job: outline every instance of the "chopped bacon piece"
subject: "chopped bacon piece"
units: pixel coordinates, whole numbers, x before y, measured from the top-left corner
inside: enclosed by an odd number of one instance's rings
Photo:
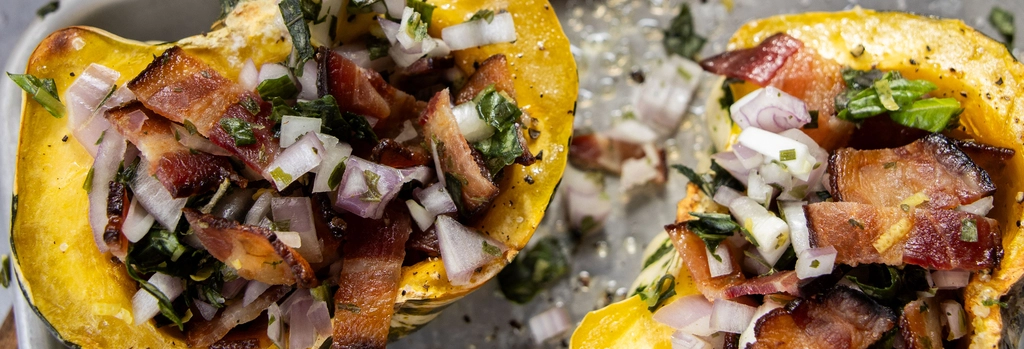
[[[420,124],[424,126],[425,136],[435,147],[440,160],[442,170],[459,183],[447,183],[448,186],[457,185],[461,187],[461,198],[455,198],[457,204],[461,203],[460,208],[465,215],[471,216],[483,211],[498,194],[498,187],[491,181],[490,173],[474,155],[473,151],[460,131],[452,111],[448,89],[436,94],[429,103],[427,109],[420,119]]]
[[[210,141],[237,156],[249,167],[262,173],[264,177],[273,181],[267,168],[282,150],[279,145],[279,141],[274,131],[274,121],[268,119],[272,109],[271,103],[262,101],[255,94],[247,92],[243,99],[259,107],[259,111],[255,115],[246,107],[239,103],[230,106],[223,115],[223,119],[238,119],[250,125],[255,143],[247,145],[238,145],[234,137],[227,132],[223,127],[216,127],[209,135]]]
[[[765,86],[775,75],[779,68],[795,53],[804,47],[802,42],[784,33],[779,33],[767,38],[756,47],[729,51],[703,60],[699,63],[703,69],[711,73],[754,82],[761,86]]]
[[[209,137],[211,131],[218,128],[222,116],[229,106],[237,104],[247,91],[239,85],[221,75],[199,59],[189,55],[179,47],[175,46],[167,50],[136,77],[126,85],[147,108],[175,122],[184,123],[187,119],[194,125],[200,134]]]
[[[428,151],[418,146],[410,145],[405,145],[391,139],[381,139],[379,143],[373,148],[370,160],[379,163],[383,165],[401,169],[430,164],[432,163]]]
[[[317,82],[321,96],[331,94],[336,100],[342,112],[349,112],[374,118],[382,121],[394,117],[403,120],[417,115],[422,105],[416,102],[414,98],[390,85],[375,71],[362,68],[350,60],[326,47],[322,47],[317,55],[321,67]],[[380,128],[380,122],[374,129]]]
[[[797,304],[773,310],[757,320],[755,327],[756,341],[747,347],[751,349],[784,348],[828,349],[837,348],[860,349],[866,348],[881,338],[883,334],[895,325],[896,317],[891,310],[877,303],[862,293],[840,286],[814,298],[798,301]]]
[[[237,270],[239,276],[250,280],[254,280],[273,285],[296,285],[302,288],[316,287],[318,282],[308,262],[294,250],[279,240],[273,231],[256,226],[248,226],[207,214],[203,214],[191,208],[187,208],[182,211],[201,242],[214,257]]]
[[[147,109],[140,102],[133,102],[109,111],[107,117],[114,129],[137,147],[148,164],[149,173],[156,176],[174,198],[187,197],[217,188],[224,179],[230,179],[244,187],[247,181],[236,173],[227,159],[206,153],[196,152],[178,142],[171,122]]]
[[[746,295],[766,295],[776,293],[784,293],[796,296],[800,296],[799,286],[800,280],[797,276],[795,271],[790,270],[776,273],[771,275],[748,279],[740,284],[730,287],[725,290],[725,296],[729,299]]]
[[[995,173],[1005,167],[1006,163],[1016,154],[1013,149],[1004,148],[976,142],[959,140],[953,140],[957,147],[971,158],[973,162],[990,174]]]
[[[600,170],[615,174],[620,174],[623,162],[628,159],[642,159],[645,155],[642,145],[615,140],[604,135],[595,133],[573,137],[570,146],[569,159],[573,165],[583,169]]]
[[[932,134],[903,147],[890,149],[868,150],[839,149],[830,157],[828,171],[831,175],[831,186],[836,200],[862,203],[880,206],[899,206],[902,201],[916,193],[923,193],[928,199],[921,207],[937,209],[951,208],[970,203],[994,193],[995,187],[987,173],[979,167],[948,138],[940,134]]]
[[[109,183],[109,190],[107,202],[107,210],[108,222],[104,230],[103,237],[105,243],[113,255],[123,260],[127,254],[129,242],[124,234],[122,228],[124,222],[127,217],[129,206],[129,198],[127,189],[125,185],[118,182],[113,181]]]
[[[335,313],[333,320],[333,348],[384,348],[387,343],[390,326],[401,278],[401,270],[405,252],[405,246],[411,232],[411,221],[402,204],[392,204],[386,210],[382,220],[372,220],[350,215],[348,221],[352,229],[361,233],[348,235],[344,248],[342,271],[338,282],[339,288],[334,297]]]
[[[708,264],[706,244],[695,234],[686,227],[686,222],[682,222],[666,226],[665,228],[682,259],[685,266],[689,271],[698,290],[709,300],[730,298],[727,291],[733,287],[743,285],[746,280],[741,271],[739,256],[743,256],[740,250],[730,245],[727,240],[720,243],[729,246],[733,273],[713,278],[711,276]]]
[[[509,70],[506,57],[502,54],[496,54],[481,62],[476,70],[469,78],[464,86],[458,92],[455,98],[455,104],[461,104],[473,99],[481,92],[487,89],[489,86],[494,85],[496,90],[505,93],[515,101],[516,93],[514,83],[511,72]]]
[[[415,228],[406,245],[407,252],[421,252],[426,257],[436,258],[440,256],[439,246],[439,242],[437,234],[433,227],[427,229],[425,232]]]
[[[942,326],[940,322],[940,316],[941,310],[937,302],[932,297],[924,299],[919,299],[906,304],[903,309],[899,324],[900,332],[906,344],[906,348],[911,349],[936,349],[942,347]]]
[[[244,305],[241,298],[235,299],[209,321],[197,316],[187,323],[186,342],[189,347],[208,347],[221,340],[235,327],[254,320],[262,314],[271,304],[275,303],[287,294],[292,289],[279,285],[270,287],[250,304]],[[242,341],[246,344],[251,341]]]
[[[1001,237],[998,222],[992,219],[965,212],[953,210],[935,210],[918,208],[906,212],[897,207],[882,207],[849,202],[823,202],[804,206],[810,232],[811,247],[833,246],[837,251],[836,263],[854,266],[864,263],[877,263],[898,266],[912,264],[935,270],[981,270],[995,267],[1002,255]],[[970,243],[971,236],[975,232],[977,241]]]
[[[418,99],[428,99],[435,93],[445,88],[446,76],[449,70],[455,67],[455,61],[453,56],[446,56],[444,57],[424,57],[416,61],[408,67],[398,68],[389,78],[389,82],[394,86],[400,90],[411,94]]]

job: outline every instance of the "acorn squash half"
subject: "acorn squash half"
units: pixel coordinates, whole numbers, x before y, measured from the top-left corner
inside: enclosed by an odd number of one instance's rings
[[[1024,86],[1024,65],[1016,61],[1003,44],[995,41],[958,20],[932,18],[897,12],[879,12],[857,8],[848,11],[829,13],[808,13],[778,16],[752,21],[742,26],[729,41],[728,50],[755,46],[771,35],[784,32],[816,50],[823,57],[863,71],[875,67],[884,71],[899,71],[905,78],[929,80],[939,86],[932,96],[957,98],[964,108],[957,134],[987,144],[1012,149],[1017,153],[1001,171],[990,173],[997,186],[994,208],[989,215],[1000,222],[1003,235],[1004,256],[999,265],[990,275],[978,274],[973,276],[965,292],[965,306],[972,331],[967,340],[971,348],[994,348],[999,346],[1004,325],[1008,325],[995,301],[1006,295],[1024,273],[1024,231],[1019,223],[1024,217],[1024,207],[1014,199],[1017,193],[1024,191],[1024,144],[1024,120],[1024,102],[1017,99]],[[601,335],[607,329],[597,325],[606,317],[633,316],[651,317],[643,306],[620,307],[623,312],[602,311],[589,314],[573,337],[571,348],[615,347],[619,341],[636,339]],[[738,134],[738,129],[731,126],[727,111],[721,109],[717,100],[720,96],[713,92],[709,98],[706,118],[712,131],[712,138],[719,149],[727,149]],[[659,336],[659,346],[671,347],[669,336]],[[654,335],[661,324],[652,321],[650,334]],[[863,54],[855,57],[850,51],[859,51],[858,45],[863,45]],[[1013,314],[1021,309],[1006,309]],[[1011,348],[1018,343],[1005,343]]]
[[[92,164],[92,157],[74,140],[67,129],[67,118],[54,118],[32,99],[24,99],[14,192],[15,213],[11,238],[16,271],[24,294],[34,309],[66,343],[83,347],[154,348],[185,347],[181,334],[176,329],[156,328],[151,321],[135,327],[131,315],[131,299],[138,287],[127,274],[123,265],[97,250],[87,220],[87,195],[82,186]],[[543,151],[543,159],[528,167],[512,165],[499,184],[501,191],[492,208],[474,228],[508,245],[512,252],[475,274],[469,286],[450,286],[440,259],[430,260],[405,268],[392,327],[392,338],[400,337],[436,317],[445,306],[463,297],[492,277],[524,247],[540,221],[564,169],[578,86],[575,63],[554,11],[546,0],[431,0],[435,6],[431,28],[433,36],[439,36],[441,28],[463,22],[479,9],[508,10],[514,17],[518,39],[514,43],[500,44],[454,52],[458,66],[469,74],[475,64],[498,52],[510,58],[520,108],[539,121],[533,126],[542,132],[528,143],[533,154]],[[293,48],[275,0],[244,0],[210,32],[173,43],[205,61],[225,77],[236,77],[246,57],[258,64],[284,61]],[[60,95],[91,62],[113,68],[122,74],[118,85],[137,75],[157,55],[170,47],[171,43],[153,45],[121,38],[96,28],[72,27],[55,32],[41,42],[27,63],[27,74],[55,80]],[[339,23],[339,33],[366,30],[366,19]]]

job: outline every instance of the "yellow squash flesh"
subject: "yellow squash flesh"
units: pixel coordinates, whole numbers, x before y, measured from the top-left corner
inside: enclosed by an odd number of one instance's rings
[[[82,186],[92,164],[92,158],[69,133],[66,118],[54,118],[30,98],[23,102],[22,124],[15,179],[16,211],[12,232],[15,266],[23,291],[39,315],[52,326],[64,341],[86,348],[146,348],[185,347],[181,334],[175,329],[153,327],[152,321],[136,326],[131,316],[131,298],[138,288],[119,262],[113,262],[110,255],[98,253],[87,219],[88,197]],[[402,336],[434,318],[444,306],[464,296],[495,275],[528,242],[543,214],[566,163],[566,148],[571,130],[577,87],[576,68],[565,36],[547,0],[506,1],[492,0],[456,1],[430,1],[437,6],[432,21],[432,35],[439,36],[442,27],[462,22],[479,9],[506,9],[514,15],[518,40],[510,44],[498,44],[454,53],[460,67],[469,74],[475,61],[481,61],[495,53],[506,53],[514,76],[519,104],[527,114],[539,120],[533,127],[542,133],[528,144],[534,154],[543,151],[544,159],[527,168],[516,165],[509,169],[499,185],[502,192],[476,229],[508,244],[511,252],[474,275],[472,285],[457,287],[448,284],[441,260],[429,260],[405,269],[392,332],[393,337]],[[274,0],[242,1],[230,16],[208,34],[179,40],[176,44],[205,61],[227,78],[236,78],[246,57],[257,64],[284,61],[291,50],[291,40]],[[134,77],[171,44],[152,45],[120,38],[95,28],[73,27],[53,33],[38,46],[27,64],[27,73],[42,78],[54,78],[60,95],[91,62],[101,64],[121,72],[118,85]],[[531,176],[535,184],[526,184],[524,177]]]
[[[1017,96],[1024,86],[1024,67],[1014,59],[1004,46],[958,20],[930,18],[895,12],[878,12],[857,8],[849,11],[776,16],[747,23],[734,34],[728,45],[729,50],[755,46],[771,35],[784,32],[800,40],[825,58],[856,69],[865,70],[875,67],[884,71],[898,71],[909,79],[924,79],[939,86],[932,96],[957,98],[965,109],[960,118],[961,131],[979,142],[1015,150],[1016,154],[1001,171],[991,174],[997,186],[995,206],[990,215],[1002,224],[1004,254],[999,266],[991,275],[979,274],[972,277],[965,293],[965,308],[968,313],[971,330],[969,342],[971,348],[995,348],[999,344],[1003,323],[997,302],[1024,274],[1024,235],[1018,223],[1024,217],[1024,207],[1014,199],[1017,193],[1024,191],[1024,181],[1019,180],[1024,174],[1024,123],[1020,118],[1024,113],[1024,103],[1017,103]],[[738,129],[729,126],[728,114],[718,107],[717,97],[713,94],[709,99],[708,118],[713,130],[713,138],[719,149],[724,149],[734,140]],[[863,45],[863,54],[857,57],[850,53]],[[605,316],[626,316],[621,313]]]

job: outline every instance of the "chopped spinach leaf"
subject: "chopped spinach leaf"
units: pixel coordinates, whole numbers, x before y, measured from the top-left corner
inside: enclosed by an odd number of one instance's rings
[[[323,120],[323,124],[322,129],[324,133],[337,137],[341,140],[346,142],[359,141],[364,141],[375,144],[378,139],[372,128],[366,118],[360,115],[348,112],[342,113],[340,110],[334,97],[329,94],[319,99],[306,102],[299,102],[295,104],[293,115],[319,118]]]
[[[700,51],[706,41],[706,39],[696,34],[694,28],[692,15],[688,4],[684,3],[680,8],[679,12],[672,20],[669,26],[665,31],[663,42],[663,46],[667,52],[691,59],[693,59]]]
[[[282,16],[291,36],[293,45],[292,59],[291,60],[294,64],[292,68],[296,76],[301,77],[303,73],[303,67],[306,62],[314,58],[314,50],[310,41],[310,32],[304,17],[303,11],[298,0],[282,0],[279,5]]]
[[[261,82],[257,87],[257,91],[262,99],[266,100],[270,100],[274,98],[289,99],[294,99],[299,92],[297,87],[290,77],[286,75],[273,79],[268,79]]]
[[[224,131],[233,138],[236,146],[243,146],[255,144],[256,140],[252,128],[251,124],[239,118],[222,118],[219,124]]]
[[[133,261],[133,251],[134,245],[131,245],[125,260],[125,264],[129,277],[139,283],[140,287],[157,299],[160,313],[178,326],[179,330],[183,330],[183,316],[178,314],[175,310],[173,305],[166,295],[155,286],[151,284],[145,279],[140,276]]]
[[[856,122],[885,113],[894,121],[904,126],[921,129],[931,132],[938,132],[956,124],[957,117],[963,110],[959,102],[952,98],[920,98],[937,88],[935,84],[924,80],[907,80],[897,72],[887,72],[870,83],[866,80],[877,76],[881,73],[875,70],[865,72],[848,69],[843,72],[848,86],[847,92],[836,97],[836,106],[839,111],[838,117],[845,120]]]
[[[501,271],[497,276],[500,288],[507,299],[517,303],[523,304],[528,302],[548,284],[568,273],[570,269],[568,257],[558,239],[554,237],[547,237],[540,240],[526,252],[517,256],[514,261]]]
[[[906,126],[925,130],[931,132],[940,132],[948,128],[957,124],[958,117],[964,110],[956,99],[950,98],[930,98],[913,102],[909,108],[904,109],[890,113],[890,117],[899,124]]]
[[[483,120],[496,129],[496,133],[487,139],[474,143],[473,147],[479,151],[484,157],[486,166],[493,176],[497,176],[504,167],[511,164],[525,152],[520,141],[521,132],[518,125],[522,112],[510,98],[498,91],[491,85],[477,95],[474,100],[477,106],[477,111]]]
[[[41,79],[29,74],[17,74],[7,73],[8,77],[12,80],[23,90],[53,116],[57,118],[63,117],[66,112],[65,106],[60,102],[55,83],[53,79]]]

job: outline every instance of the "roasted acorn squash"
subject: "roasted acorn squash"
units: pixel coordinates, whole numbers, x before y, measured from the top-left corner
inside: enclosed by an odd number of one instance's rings
[[[92,158],[76,141],[68,140],[67,118],[54,118],[32,99],[24,99],[15,184],[15,213],[12,232],[15,266],[24,294],[35,310],[65,342],[83,347],[185,347],[180,331],[154,327],[151,322],[135,327],[131,317],[131,298],[138,288],[119,261],[97,251],[87,220],[87,195],[82,185],[92,164]],[[443,0],[430,2],[438,7],[433,13],[432,34],[437,37],[443,27],[462,22],[479,9],[508,10],[514,16],[518,41],[454,52],[459,67],[469,74],[476,63],[498,52],[510,58],[520,107],[539,122],[532,126],[542,132],[528,144],[534,154],[543,151],[543,159],[529,167],[515,165],[508,169],[499,185],[501,191],[492,208],[474,228],[510,246],[509,260],[499,260],[475,274],[469,287],[449,285],[441,260],[430,260],[405,268],[392,326],[392,338],[400,337],[436,317],[442,308],[464,296],[495,275],[529,240],[543,215],[566,164],[566,145],[570,136],[578,83],[575,63],[553,9],[546,0],[503,1],[491,0]],[[236,77],[246,57],[258,64],[283,61],[291,51],[291,42],[275,0],[240,1],[232,13],[206,34],[188,38],[173,43],[198,56],[227,78]],[[137,75],[154,58],[173,44],[155,45],[124,39],[94,28],[74,27],[55,32],[41,42],[27,63],[27,73],[42,78],[54,78],[59,95],[74,81],[74,75],[95,61],[122,73],[118,85]],[[343,27],[341,33],[367,29]]]
[[[774,34],[784,32],[800,40],[826,58],[856,69],[865,70],[875,67],[884,71],[896,70],[909,79],[924,79],[939,86],[932,96],[957,98],[964,108],[958,131],[979,142],[1012,149],[1017,153],[1001,171],[990,173],[997,186],[994,210],[989,214],[1002,224],[1004,257],[991,275],[978,274],[973,276],[965,292],[965,304],[972,332],[968,340],[971,348],[996,348],[999,344],[1004,323],[997,301],[1024,275],[1024,233],[1019,223],[1024,215],[1024,207],[1014,199],[1017,193],[1024,191],[1024,182],[1019,180],[1024,174],[1024,147],[1021,142],[1024,137],[1024,103],[1018,103],[1018,94],[1024,86],[1024,65],[1016,61],[1004,46],[958,20],[931,18],[896,12],[878,12],[857,8],[849,11],[830,13],[810,13],[776,16],[747,23],[736,32],[729,42],[728,50],[752,47]],[[615,347],[626,341],[649,341],[659,347],[671,347],[669,337],[662,334],[667,326],[654,322],[646,307],[626,302],[589,314],[573,336],[571,348]],[[713,140],[719,149],[726,149],[735,139],[739,130],[730,126],[728,112],[721,109],[714,93],[709,98],[707,119],[711,127]],[[643,318],[632,323],[647,326],[650,331],[634,331],[642,338],[615,336],[606,319],[612,317]],[[855,56],[850,51],[859,51],[858,45],[863,45],[863,54]]]

